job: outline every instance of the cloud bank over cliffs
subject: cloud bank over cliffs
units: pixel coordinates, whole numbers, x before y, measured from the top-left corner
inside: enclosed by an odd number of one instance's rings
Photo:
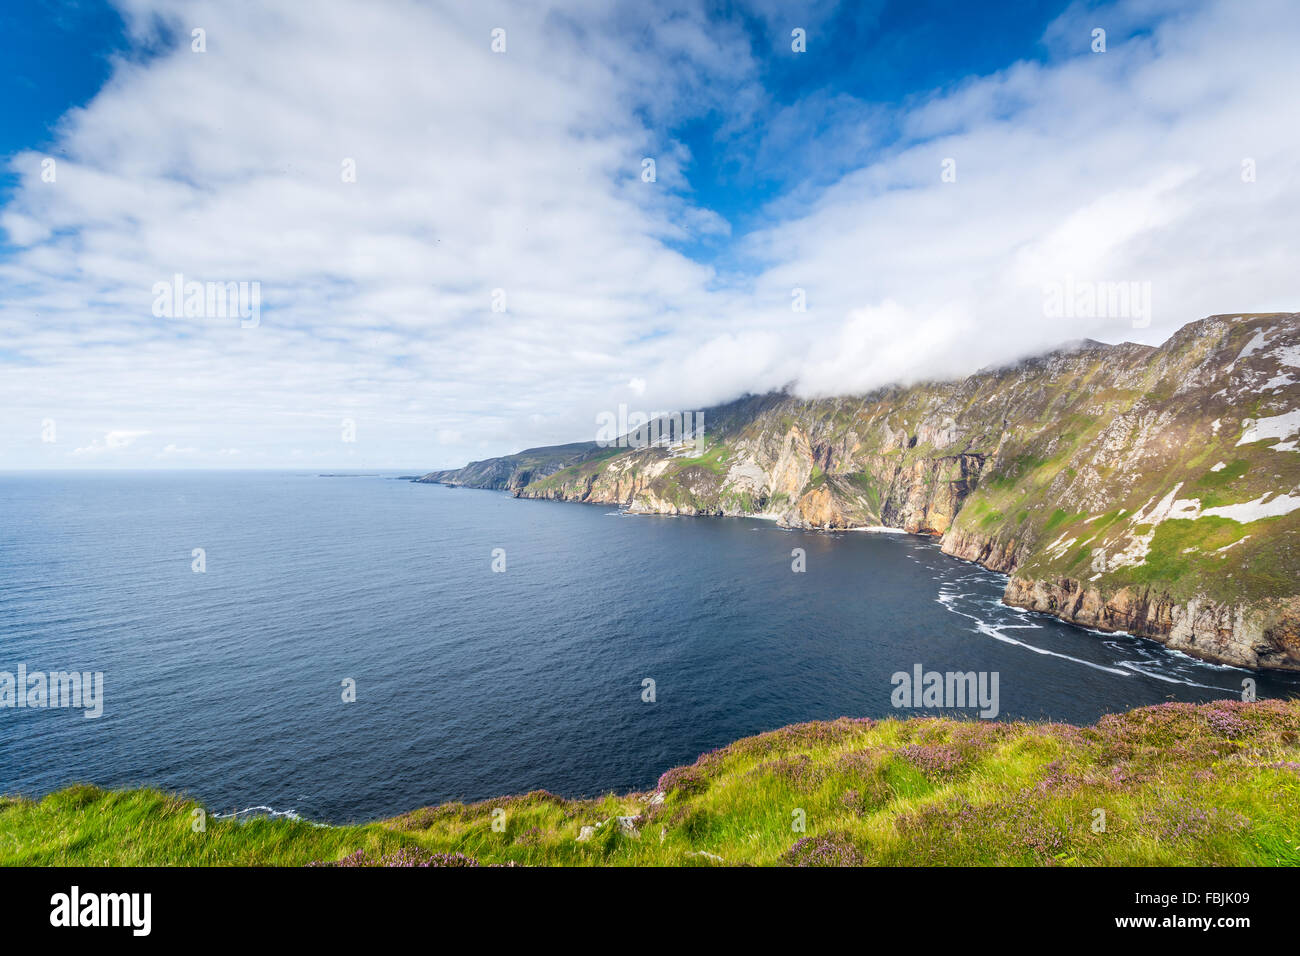
[[[118,61],[99,96],[63,117],[47,142],[9,158],[18,183],[0,211],[0,465],[444,466],[529,445],[593,437],[596,412],[627,403],[649,410],[696,407],[793,382],[803,395],[857,392],[890,382],[954,376],[1079,337],[1157,343],[1183,323],[1215,312],[1293,310],[1300,254],[1300,131],[1292,121],[1300,8],[1286,2],[1074,4],[1047,25],[1035,55],[881,103],[836,85],[832,5],[785,12],[763,4],[722,18],[696,5],[277,3],[234,9],[220,3],[126,0],[120,8],[138,54]],[[261,313],[253,326],[233,314],[157,315],[155,287],[179,276],[202,283],[258,283]],[[708,167],[754,178],[748,207],[737,211],[716,195]],[[795,57],[808,80],[798,97],[775,87],[772,60]],[[684,130],[707,127],[710,160]],[[790,50],[793,27],[807,29],[807,52]]]

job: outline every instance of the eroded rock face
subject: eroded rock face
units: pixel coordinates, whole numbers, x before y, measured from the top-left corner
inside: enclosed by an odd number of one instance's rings
[[[794,425],[784,436],[779,456],[767,469],[768,478],[766,483],[769,496],[782,495],[792,499],[797,498],[810,479],[815,463],[811,446],[802,428]],[[755,462],[762,465],[762,454],[755,455]]]
[[[1157,640],[1169,647],[1202,659],[1257,669],[1264,668],[1300,671],[1300,604],[1294,599],[1257,606],[1233,606],[1195,599],[1180,603],[1161,591],[1125,588],[1105,598],[1098,589],[1069,578],[1048,581],[1028,579],[1012,576],[1003,599],[1009,605],[1046,613],[1079,625],[1105,631],[1120,631]]]
[[[762,516],[792,528],[831,531],[879,526],[941,536],[944,552],[1009,575],[1006,603],[1050,613],[1085,626],[1148,636],[1196,656],[1245,666],[1296,669],[1300,641],[1300,313],[1212,317],[1187,325],[1160,347],[1086,342],[958,381],[885,388],[863,396],[809,400],[782,393],[748,397],[706,411],[706,446],[635,448],[612,453],[593,444],[541,448],[423,479],[509,490],[518,496],[605,503],[639,514]]]
[[[1015,538],[999,539],[965,530],[952,529],[943,536],[942,549],[947,554],[982,565],[990,570],[1009,574],[1017,568],[1019,547]]]
[[[850,527],[849,519],[835,506],[829,489],[824,486],[812,490],[799,499],[797,506],[799,526],[812,529],[838,529]]]
[[[984,455],[976,453],[946,457],[919,459],[894,473],[888,498],[881,512],[882,524],[916,533],[942,534],[948,530],[968,495],[972,491],[984,464]]]

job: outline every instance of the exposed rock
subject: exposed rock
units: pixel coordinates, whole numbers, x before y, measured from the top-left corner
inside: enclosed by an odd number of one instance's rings
[[[1300,669],[1300,602],[1295,599],[1254,607],[1226,605],[1197,599],[1179,603],[1163,592],[1124,588],[1104,598],[1098,589],[1067,578],[1054,581],[1028,580],[1012,576],[1003,599],[1007,604],[1050,614],[1079,625],[1104,631],[1117,631],[1154,638],[1169,647],[1208,661],[1227,662],[1251,668]]]
[[[1300,387],[1293,374],[1300,360],[1300,314],[1214,316],[1186,325],[1161,346],[1085,342],[956,381],[883,388],[864,396],[806,400],[784,393],[747,397],[705,411],[706,447],[604,449],[591,443],[542,448],[426,476],[421,480],[509,490],[517,496],[604,503],[639,515],[769,516],[785,527],[828,531],[879,526],[941,536],[944,552],[1013,575],[1004,600],[1091,627],[1141,634],[1200,657],[1246,666],[1300,670]]]
[[[967,529],[953,529],[943,536],[942,550],[946,553],[959,558],[979,564],[991,570],[1003,573],[1009,573],[1015,570],[1018,563],[1018,543],[1014,538],[1002,539],[986,536]]]
[[[719,855],[706,851],[688,851],[686,855],[694,857],[702,857],[717,863],[725,863],[724,858]]]
[[[615,823],[624,835],[635,838],[640,837],[640,832],[636,826],[636,816],[619,816],[607,819],[593,826],[587,825],[581,827],[576,842],[586,842],[594,838],[598,830],[611,823]]]

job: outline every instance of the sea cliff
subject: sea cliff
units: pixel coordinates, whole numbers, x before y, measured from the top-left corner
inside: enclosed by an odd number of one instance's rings
[[[1253,668],[1300,669],[1300,381],[1300,313],[1212,316],[1186,325],[1159,347],[1086,341],[957,381],[889,387],[861,396],[807,399],[784,393],[751,396],[705,411],[704,441],[639,447],[602,447],[594,442],[538,449],[425,475],[419,481],[505,490],[519,497],[605,503],[638,514],[769,517],[786,527],[827,531],[880,526],[939,536],[945,552],[1009,575],[1004,601],[1093,628],[1140,634],[1204,659]]]

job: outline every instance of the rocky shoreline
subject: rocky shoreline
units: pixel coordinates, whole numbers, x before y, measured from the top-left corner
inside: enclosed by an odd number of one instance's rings
[[[606,504],[636,514],[767,517],[788,528],[829,532],[882,527],[941,537],[943,552],[1010,576],[1003,601],[1089,628],[1144,636],[1205,660],[1253,669],[1300,671],[1300,444],[1300,384],[1291,375],[1300,364],[1300,313],[1212,317],[1188,324],[1159,347],[1083,342],[1004,368],[986,370],[962,380],[885,388],[864,396],[806,400],[784,392],[748,397],[705,411],[706,441],[610,448],[591,442],[537,449],[422,476],[420,481],[507,491],[517,497]]]
[[[1010,605],[1046,613],[1080,626],[1101,631],[1120,632],[1151,638],[1171,648],[1207,661],[1258,670],[1300,671],[1300,607],[1294,599],[1255,606],[1235,606],[1195,600],[1177,604],[1164,591],[1124,589],[1110,596],[1068,578],[1055,581],[1029,580],[1012,576],[1002,601]]]
[[[1086,629],[1144,637],[1201,660],[1256,670],[1300,671],[1300,601],[1281,602],[1266,609],[1240,608],[1193,600],[1184,604],[1174,603],[1167,594],[1124,591],[1105,598],[1098,589],[1068,578],[1051,581],[1027,579],[1015,576],[1017,542],[1002,542],[950,532],[940,537],[943,553],[1009,576],[1002,603],[1051,616]],[[516,497],[625,507],[626,514],[651,516],[780,518],[739,511],[684,510],[673,506],[655,510],[653,501],[634,500],[630,506],[620,499],[589,496],[572,497],[559,493],[527,495],[517,489],[508,493]],[[931,530],[898,528],[885,525],[847,526],[830,528],[810,526],[798,530],[825,532],[890,530],[905,533],[940,536]]]

